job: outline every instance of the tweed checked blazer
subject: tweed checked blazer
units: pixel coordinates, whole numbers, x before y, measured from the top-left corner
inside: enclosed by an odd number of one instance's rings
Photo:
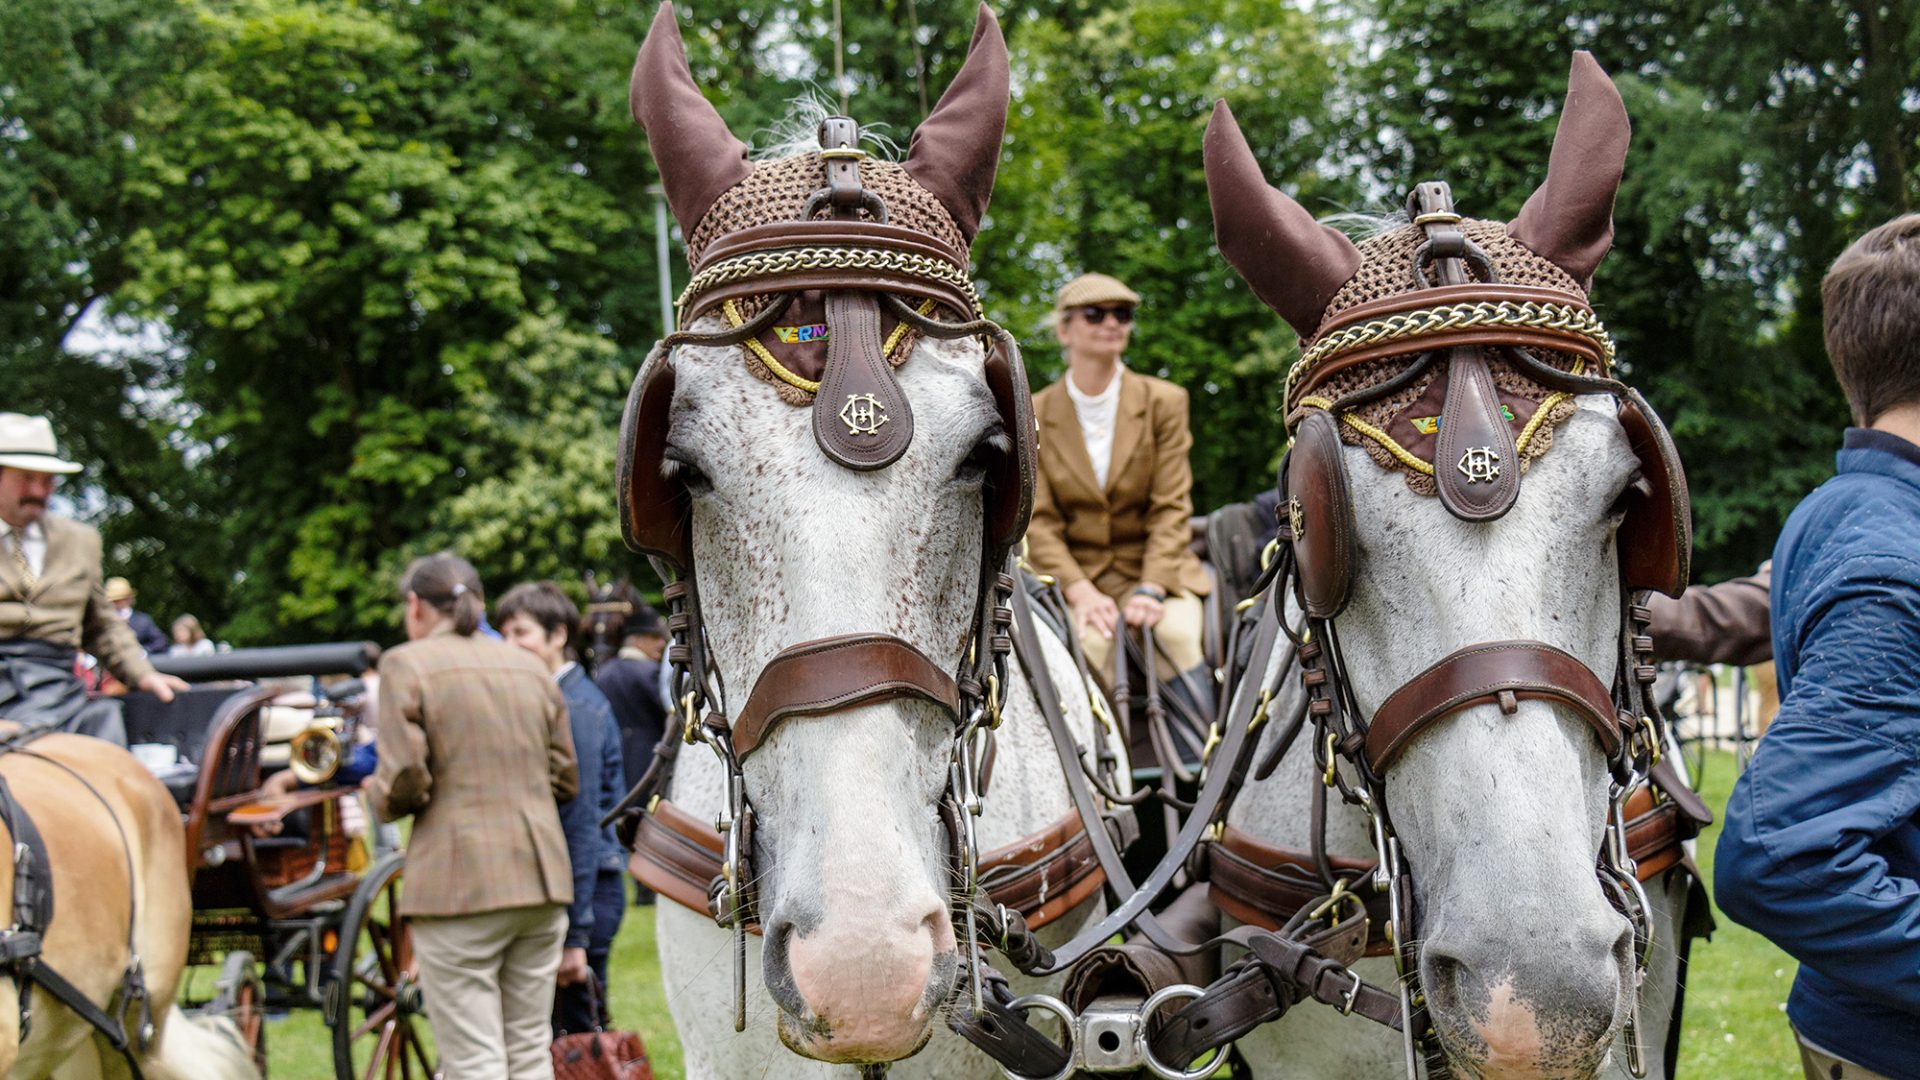
[[[555,802],[573,799],[578,788],[575,755],[564,697],[544,666],[529,653],[483,636],[460,636],[445,622],[429,637],[387,650],[380,659],[378,765],[368,790],[383,821],[414,815],[400,908],[404,914],[431,916],[467,915],[514,907],[570,903],[573,895],[569,855]]]
[[[1212,585],[1198,559],[1189,551],[1192,475],[1188,454],[1192,445],[1186,390],[1170,382],[1122,369],[1111,460],[1105,489],[1098,484],[1075,408],[1065,388],[1057,382],[1034,394],[1034,409],[1039,425],[1039,464],[1032,520],[1027,537],[1029,560],[1039,572],[1056,577],[1063,587],[1087,577],[1106,594],[1120,599],[1142,582],[1152,582],[1172,594],[1207,595]]]
[[[99,532],[84,524],[47,514],[40,521],[48,544],[42,572],[29,588],[12,552],[13,538],[0,542],[0,639],[31,639],[82,649],[99,659],[122,682],[131,688],[153,669],[133,631],[105,597],[101,564],[102,542]]]

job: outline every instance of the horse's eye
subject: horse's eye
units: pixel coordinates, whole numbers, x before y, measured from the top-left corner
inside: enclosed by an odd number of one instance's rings
[[[1625,484],[1609,506],[1607,513],[1608,518],[1617,524],[1623,519],[1633,501],[1637,498],[1651,496],[1653,492],[1651,484],[1644,475],[1641,469],[1635,468]]]
[[[983,481],[989,468],[1012,450],[1012,441],[1004,431],[996,428],[979,440],[957,468],[954,477],[955,481],[968,484],[975,484]]]
[[[662,454],[662,476],[671,481],[678,481],[692,493],[699,494],[712,490],[712,483],[709,477],[699,469],[689,454],[670,446]]]

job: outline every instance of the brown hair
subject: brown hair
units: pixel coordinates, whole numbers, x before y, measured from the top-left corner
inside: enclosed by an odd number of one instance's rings
[[[498,625],[503,626],[516,615],[524,614],[533,619],[549,635],[557,628],[565,628],[569,645],[581,618],[579,610],[560,588],[551,581],[521,583],[508,590],[496,604],[495,618]]]
[[[415,559],[401,578],[400,591],[403,596],[410,593],[453,620],[454,632],[469,637],[477,630],[484,615],[484,592],[476,571],[467,561],[448,551]]]
[[[1838,380],[1849,401],[1856,425],[1868,426],[1895,406],[1920,401],[1920,214],[1906,214],[1868,232],[1840,254],[1822,283],[1825,343]]]
[[[182,614],[173,621],[171,629],[173,637],[177,640],[183,628],[189,633],[189,643],[196,643],[207,638],[202,626],[197,618],[191,614]]]

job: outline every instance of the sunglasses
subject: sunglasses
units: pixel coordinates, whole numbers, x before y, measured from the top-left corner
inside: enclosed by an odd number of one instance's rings
[[[1111,307],[1099,306],[1086,306],[1076,309],[1081,318],[1090,325],[1097,325],[1105,321],[1108,316],[1112,316],[1116,322],[1123,325],[1131,323],[1134,318],[1134,309],[1130,304]]]

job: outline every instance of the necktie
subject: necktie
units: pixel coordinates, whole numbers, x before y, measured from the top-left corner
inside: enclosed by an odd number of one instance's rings
[[[24,536],[22,530],[12,529],[9,533],[14,558],[26,586],[30,588],[36,583],[37,577],[24,550]]]

